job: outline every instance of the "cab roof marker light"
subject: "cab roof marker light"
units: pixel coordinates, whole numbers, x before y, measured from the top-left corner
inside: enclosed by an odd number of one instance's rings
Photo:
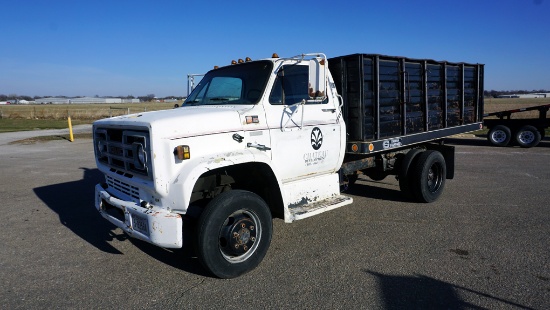
[[[245,60],[247,62],[249,62],[253,60],[249,57],[246,57]]]
[[[272,58],[279,58],[278,54],[277,53],[273,53],[272,56]]]

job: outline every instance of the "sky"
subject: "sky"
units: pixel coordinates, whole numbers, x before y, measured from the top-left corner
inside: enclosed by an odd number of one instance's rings
[[[234,59],[249,57],[256,59],[268,58],[275,52],[283,58],[305,53],[320,52],[332,57],[358,53],[367,53],[485,64],[485,90],[550,90],[550,0],[404,0],[382,1],[356,0],[320,1],[301,0],[251,1],[139,0],[49,1],[27,0],[12,1],[0,0],[2,19],[0,23],[0,94],[13,94],[31,96],[142,96],[153,93],[158,97],[187,95],[187,74],[204,73],[216,66],[228,65]]]

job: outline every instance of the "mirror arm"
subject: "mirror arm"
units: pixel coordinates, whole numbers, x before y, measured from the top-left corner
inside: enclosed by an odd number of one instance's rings
[[[306,101],[304,98],[301,102],[296,103],[292,105],[287,106],[286,108],[291,108],[295,106],[301,105],[302,106],[302,110],[301,123],[299,127],[300,131],[303,127],[304,108]],[[292,119],[293,115],[298,111],[298,108],[297,108],[291,112],[288,119],[281,129],[283,131],[285,130],[288,124]]]

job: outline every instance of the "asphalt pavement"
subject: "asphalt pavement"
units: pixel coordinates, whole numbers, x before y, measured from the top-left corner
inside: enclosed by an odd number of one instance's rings
[[[106,308],[145,309],[242,309],[280,308],[322,309],[550,309],[550,140],[546,139],[537,148],[525,149],[517,147],[498,148],[489,146],[484,139],[472,138],[451,139],[449,143],[456,146],[456,179],[447,180],[445,191],[438,201],[430,204],[411,203],[401,196],[397,180],[391,177],[375,183],[364,176],[347,194],[354,198],[354,204],[289,224],[275,218],[273,241],[265,259],[256,270],[236,279],[222,280],[211,277],[202,268],[190,250],[166,250],[129,238],[98,215],[94,207],[94,185],[102,180],[102,174],[95,168],[91,139],[61,140],[28,144],[8,144],[23,137],[0,133],[0,190],[2,221],[0,240],[0,307],[4,309],[98,309]]]

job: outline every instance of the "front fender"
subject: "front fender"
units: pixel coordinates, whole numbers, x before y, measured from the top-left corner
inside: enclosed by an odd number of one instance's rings
[[[184,165],[170,185],[170,193],[173,193],[171,205],[171,209],[177,212],[186,213],[194,186],[198,179],[205,173],[209,171],[225,167],[254,162],[259,163],[263,163],[269,166],[274,173],[277,182],[282,189],[282,184],[276,172],[271,164],[271,158],[264,152],[251,149],[235,151],[215,154],[186,161]]]

